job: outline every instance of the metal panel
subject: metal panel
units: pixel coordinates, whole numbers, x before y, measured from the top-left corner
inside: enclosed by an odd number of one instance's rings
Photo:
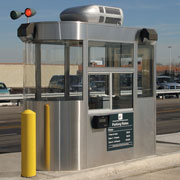
[[[39,23],[35,23],[36,31],[35,40],[42,41],[52,41],[61,39],[61,35],[59,22],[41,22]]]
[[[71,39],[82,40],[87,38],[87,23],[77,22],[60,22],[61,34],[61,38],[64,39]]]
[[[134,112],[134,147],[115,151],[111,152],[106,152],[106,129],[101,129],[97,130],[92,128],[90,124],[91,118],[92,120],[93,115],[108,115],[114,113],[118,113],[118,110],[114,111],[115,110],[93,110],[89,111],[88,128],[88,134],[87,136],[88,140],[88,144],[87,159],[88,157],[87,166],[92,167],[110,163],[113,163],[126,160],[155,154],[155,150],[156,120],[156,109],[155,100],[156,102],[155,92],[153,97],[149,98],[144,98],[138,99],[137,96],[138,91],[137,88],[137,42],[134,42],[134,58],[135,56],[134,64],[134,68],[130,68],[127,70],[124,68],[119,68],[115,69],[113,68],[109,68],[109,71],[116,72],[119,70],[119,73],[126,72],[131,72],[134,74],[133,85],[133,92],[134,96],[133,101],[133,109],[129,109],[119,110],[119,113],[130,112]],[[102,68],[97,68],[97,70],[94,68],[88,68],[88,71],[93,72],[98,72],[103,73]],[[130,32],[128,30],[127,34]],[[105,68],[104,72],[106,72]]]
[[[87,112],[83,101],[27,101],[25,106],[35,111],[37,115],[37,170],[46,170],[45,163],[45,141],[44,137],[45,129],[44,131],[45,126],[44,121],[44,105],[49,103],[50,107],[50,136],[51,142],[50,153],[51,151],[50,158],[51,158],[50,163],[50,170],[78,170],[86,168],[86,157],[83,155],[87,152],[86,145],[87,141],[86,140],[86,125],[85,116],[87,116]]]
[[[114,25],[98,24],[94,24],[79,22],[64,21],[60,22],[46,22],[34,23],[35,25],[35,34],[34,39],[31,39],[32,42],[52,42],[56,43],[58,41],[67,39],[76,40],[84,40],[86,39],[99,41],[99,40],[103,41],[116,42],[134,42],[135,40],[135,36],[139,28],[126,28]],[[23,40],[25,40],[29,41],[28,37],[23,37]]]
[[[135,100],[135,102],[138,106],[135,107],[135,125],[134,129],[135,135],[134,134],[135,150],[135,154],[134,152],[135,157],[140,157],[144,156],[151,155],[155,154],[155,148],[156,124],[155,126],[156,118],[156,114],[155,116],[156,111],[155,109],[156,107],[154,98],[140,98]]]
[[[62,22],[60,23],[61,33],[61,38],[64,39],[84,39],[100,41],[119,42],[134,42],[135,40],[135,36],[138,30],[137,28],[124,28],[119,26],[111,25],[91,24],[79,22]]]
[[[109,25],[104,26],[97,24],[89,24],[88,27],[88,39],[95,40],[99,40],[111,42],[134,42],[135,40],[135,35],[138,29],[136,28],[126,28],[117,26]]]
[[[134,155],[134,148],[130,148],[113,151],[107,151],[107,135],[106,128],[102,129],[92,129],[91,125],[90,121],[91,123],[92,116],[89,116],[88,123],[88,129],[87,134],[88,132],[87,139],[88,143],[87,144],[88,148],[87,149],[87,167],[93,167],[105,164],[113,163],[130,159],[132,159]],[[111,114],[113,114],[112,111]]]

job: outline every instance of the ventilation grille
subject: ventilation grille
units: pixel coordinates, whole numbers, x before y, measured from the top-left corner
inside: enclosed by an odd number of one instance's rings
[[[120,15],[120,10],[118,9],[113,8],[105,7],[106,13],[109,14],[113,14]]]
[[[99,7],[99,9],[100,13],[104,13],[104,11],[103,7]]]
[[[105,23],[112,24],[119,24],[121,21],[121,19],[119,18],[106,17]]]

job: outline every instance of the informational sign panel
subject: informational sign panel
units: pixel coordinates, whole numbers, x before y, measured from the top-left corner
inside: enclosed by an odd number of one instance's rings
[[[107,151],[117,150],[120,149],[133,147],[134,142],[133,139],[134,139],[133,134],[133,113],[121,113],[117,114],[114,114],[109,116],[109,126],[107,129]]]

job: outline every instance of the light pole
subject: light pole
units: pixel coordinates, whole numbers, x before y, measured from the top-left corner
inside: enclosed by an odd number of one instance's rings
[[[169,73],[171,76],[171,68],[172,54],[172,46],[168,46],[169,50],[169,59],[170,63],[169,68]]]

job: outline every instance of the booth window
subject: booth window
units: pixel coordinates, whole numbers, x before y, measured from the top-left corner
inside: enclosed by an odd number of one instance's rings
[[[35,69],[35,45],[31,43],[26,43],[26,48],[29,50],[25,53],[27,53],[25,57],[25,61],[24,64],[25,62],[24,71],[23,83],[24,89],[24,98],[28,99],[33,97],[34,99],[36,90]],[[27,96],[30,94],[31,94],[31,97]]]
[[[132,108],[133,106],[133,75],[131,74],[125,74],[113,73],[112,78],[112,109],[117,109]]]
[[[109,109],[110,107],[110,102],[109,85],[109,75],[89,75],[89,109]]]
[[[69,90],[70,94],[68,95],[72,98],[71,99],[74,97],[82,97],[83,85],[82,77],[83,77],[82,71],[83,69],[83,60],[82,56],[83,52],[82,47],[82,42],[80,46],[80,44],[76,42],[71,48],[70,46],[70,63],[69,76],[70,74],[69,83]]]
[[[41,48],[41,63],[43,67],[43,63],[44,64],[51,66],[45,70],[41,66],[42,71],[41,76],[42,76],[41,80],[42,86],[43,88],[43,83],[44,81],[48,82],[45,85],[50,93],[58,93],[57,96],[61,98],[63,97],[64,100],[81,100],[82,98],[83,85],[82,82],[82,66],[83,62],[82,53],[82,41],[63,41],[55,45],[53,44],[43,44]]]
[[[152,45],[148,45],[142,44],[143,45],[138,45],[138,80],[138,97],[152,97],[153,95],[153,65],[154,61],[153,52],[154,50]]]
[[[44,44],[42,44],[41,47],[41,93],[51,93],[50,97],[54,95],[55,94],[59,97],[64,97],[64,90],[65,92],[64,85],[64,58],[65,60],[64,53],[64,45]],[[42,98],[46,99],[46,95]]]
[[[134,52],[134,48],[133,44],[127,43],[116,43],[104,42],[100,42],[90,41],[89,44],[89,67],[133,67]]]
[[[133,74],[131,73],[112,73],[112,76],[108,75],[103,75],[99,74],[93,75],[89,75],[89,109],[120,109],[133,108]],[[110,91],[110,87],[112,87],[112,94],[110,94],[111,90]],[[112,79],[109,78],[111,77]]]
[[[28,51],[28,55],[24,66],[25,70],[25,79],[24,83],[25,91],[25,95],[33,92],[35,96],[30,96],[38,100],[80,100],[84,97],[82,92],[83,90],[83,54],[83,41],[72,41],[68,40],[66,41],[59,41],[55,43],[29,44],[27,45],[33,48],[28,47],[30,51]]]

